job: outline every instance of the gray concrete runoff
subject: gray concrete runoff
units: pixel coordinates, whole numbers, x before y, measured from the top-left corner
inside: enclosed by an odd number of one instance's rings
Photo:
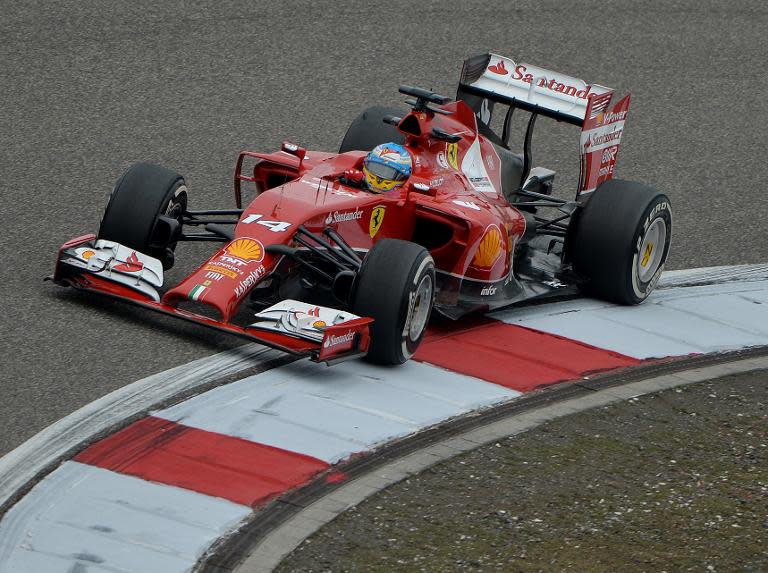
[[[448,459],[491,442],[527,431],[546,422],[572,414],[640,396],[699,382],[752,371],[768,369],[768,355],[697,367],[673,373],[658,375],[621,385],[597,390],[589,394],[553,403],[504,418],[451,437],[409,454],[350,481],[312,503],[266,534],[252,549],[235,570],[239,573],[269,573],[290,553],[306,539],[340,514],[387,487]]]

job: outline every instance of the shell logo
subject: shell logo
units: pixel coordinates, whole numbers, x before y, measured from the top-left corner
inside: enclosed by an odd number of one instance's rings
[[[499,257],[504,249],[501,231],[496,225],[489,226],[480,242],[472,262],[474,266],[482,268],[488,268],[492,267]]]
[[[604,120],[604,114],[603,112],[599,112],[596,117],[596,122],[598,126],[602,125]]]
[[[259,241],[251,239],[244,238],[242,239],[237,239],[226,247],[226,252],[232,256],[245,260],[249,260],[262,261],[264,254],[264,249],[262,245]]]

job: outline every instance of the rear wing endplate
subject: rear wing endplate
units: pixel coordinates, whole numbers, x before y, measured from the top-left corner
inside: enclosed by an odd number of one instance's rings
[[[582,126],[580,155],[581,159],[580,176],[577,196],[592,192],[602,183],[612,178],[627,115],[629,110],[630,100],[629,94],[609,107],[611,93],[589,99],[586,116]]]

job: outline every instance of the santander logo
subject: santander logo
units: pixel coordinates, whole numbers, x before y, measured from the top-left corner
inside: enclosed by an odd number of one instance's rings
[[[343,211],[336,211],[329,213],[324,223],[327,225],[334,223],[340,223],[344,222],[357,220],[361,219],[363,215],[363,211],[356,207],[354,211],[341,212]]]
[[[329,348],[343,344],[352,342],[355,332],[351,330],[346,333],[342,335],[337,336],[331,335],[326,339],[323,345],[325,348]]]
[[[591,92],[592,86],[588,85],[583,89],[579,89],[579,86],[574,86],[559,80],[559,78],[555,77],[552,72],[544,70],[551,78],[543,77],[539,73],[535,79],[533,74],[529,72],[525,64],[517,64],[511,78],[531,85],[536,79],[536,85],[565,95],[582,99],[587,99],[592,96]],[[489,67],[489,71],[494,71]]]
[[[137,272],[143,269],[144,265],[139,259],[135,251],[127,258],[127,260],[123,263],[114,265],[113,269],[117,271],[129,273]]]
[[[500,60],[497,64],[488,66],[488,70],[492,72],[499,75],[506,75],[509,73],[505,66],[504,61]]]

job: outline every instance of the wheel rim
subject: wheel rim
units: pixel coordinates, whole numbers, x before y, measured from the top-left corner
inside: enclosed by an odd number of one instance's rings
[[[167,205],[163,214],[167,217],[175,219],[179,222],[179,230],[181,230],[181,226],[183,226],[184,213],[187,206],[187,190],[186,186],[182,184],[176,190],[173,197],[171,197]],[[174,251],[177,241],[173,240],[179,237],[172,237],[167,246]]]
[[[183,206],[176,198],[172,198],[167,207],[164,214],[169,217],[177,219],[181,219],[183,211]]]
[[[181,222],[183,219],[183,213],[186,207],[187,197],[186,186],[182,184],[176,190],[173,197],[171,197],[166,207],[164,214],[169,217],[176,218]]]
[[[426,327],[431,308],[433,285],[432,279],[430,275],[425,275],[420,282],[415,292],[415,297],[410,314],[408,332],[409,339],[413,341],[418,339]]]
[[[637,257],[637,276],[641,282],[647,282],[652,278],[662,263],[664,254],[667,234],[667,227],[665,221],[661,218],[656,218],[647,230]]]

